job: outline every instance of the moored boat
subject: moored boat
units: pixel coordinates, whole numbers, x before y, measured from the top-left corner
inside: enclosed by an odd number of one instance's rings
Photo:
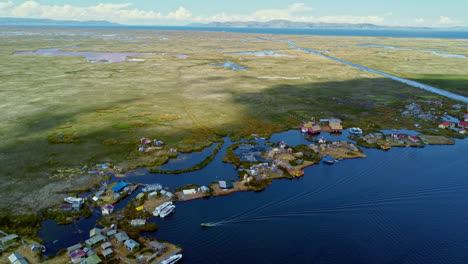
[[[161,262],[161,264],[171,264],[175,263],[181,259],[182,258],[182,254],[176,254]]]
[[[153,215],[155,216],[159,216],[163,209],[168,208],[166,207],[170,206],[174,204],[171,202],[166,202],[155,208],[154,212],[153,210]]]
[[[175,205],[170,205],[161,210],[160,214],[158,215],[162,218],[166,217],[168,215],[174,211],[175,207]]]

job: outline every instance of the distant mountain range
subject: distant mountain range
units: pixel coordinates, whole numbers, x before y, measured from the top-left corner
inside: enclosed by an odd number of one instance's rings
[[[19,18],[0,18],[0,26],[119,26],[120,24],[110,22],[106,21],[84,21],[62,20],[41,19]]]
[[[263,22],[252,21],[244,22],[240,21],[222,22],[213,22],[205,24],[197,23],[193,23],[186,26],[195,27],[212,27],[235,28],[278,28],[301,29],[375,29],[396,29],[429,30],[468,30],[468,28],[464,27],[439,28],[419,27],[405,27],[385,26],[370,24],[362,24],[340,23],[318,23],[300,22],[296,22],[285,20],[271,20],[273,21]]]

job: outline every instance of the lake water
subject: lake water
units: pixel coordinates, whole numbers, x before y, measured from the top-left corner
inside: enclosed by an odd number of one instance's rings
[[[232,28],[210,27],[171,26],[114,26],[112,27],[85,27],[89,28],[126,29],[161,30],[173,30],[196,31],[228,32],[237,33],[277,34],[292,35],[314,35],[337,36],[359,36],[382,37],[393,37],[416,38],[439,38],[462,39],[468,39],[468,31],[433,30],[381,30],[359,29],[289,29],[267,28]]]
[[[177,203],[177,212],[166,219],[150,219],[160,225],[160,230],[153,234],[146,234],[184,246],[184,263],[428,263],[464,263],[468,257],[466,246],[468,242],[468,209],[468,140],[457,140],[456,146],[427,146],[423,148],[393,148],[387,152],[371,149],[364,149],[369,158],[343,161],[332,165],[322,164],[306,168],[304,177],[291,180],[277,180],[263,192],[252,192],[236,193],[228,196]],[[148,183],[159,182],[172,188],[188,183],[206,184],[217,179],[236,179],[236,174],[232,165],[223,163],[221,159],[231,142],[225,138],[226,143],[212,162],[202,170],[176,175],[148,175],[131,177],[127,180]],[[51,221],[46,221],[40,234],[50,253],[84,240],[99,214],[93,218],[68,226],[58,226]],[[310,143],[296,129],[275,135],[269,140],[277,142],[283,140],[292,145]],[[202,228],[199,223],[224,220],[228,218],[232,220],[214,228]],[[343,140],[347,135],[325,135],[330,141]],[[116,205],[121,209],[125,202]],[[75,231],[79,229],[85,230],[80,234]]]

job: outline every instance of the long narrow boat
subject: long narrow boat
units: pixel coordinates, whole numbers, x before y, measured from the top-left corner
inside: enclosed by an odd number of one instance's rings
[[[212,222],[209,222],[205,223],[201,223],[200,225],[203,227],[212,227],[217,226],[217,224]]]
[[[182,260],[182,254],[176,254],[178,255],[174,255],[165,260],[160,263],[162,264],[172,264],[178,262],[181,258]]]

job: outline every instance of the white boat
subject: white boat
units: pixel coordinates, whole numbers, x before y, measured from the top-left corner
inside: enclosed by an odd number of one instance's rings
[[[153,215],[155,216],[159,216],[162,210],[167,207],[173,205],[173,203],[171,202],[166,202],[155,208],[154,212],[153,210]]]
[[[182,260],[182,254],[176,254],[161,262],[161,264],[172,264],[178,262],[181,258]]]
[[[64,201],[71,204],[79,203],[80,205],[83,201],[83,198],[69,197],[65,198],[64,197]]]
[[[175,207],[175,205],[170,205],[161,210],[160,214],[159,214],[161,218],[163,218],[170,214],[170,213],[174,211]]]
[[[307,133],[309,131],[308,128],[301,128],[301,132],[303,133]]]

